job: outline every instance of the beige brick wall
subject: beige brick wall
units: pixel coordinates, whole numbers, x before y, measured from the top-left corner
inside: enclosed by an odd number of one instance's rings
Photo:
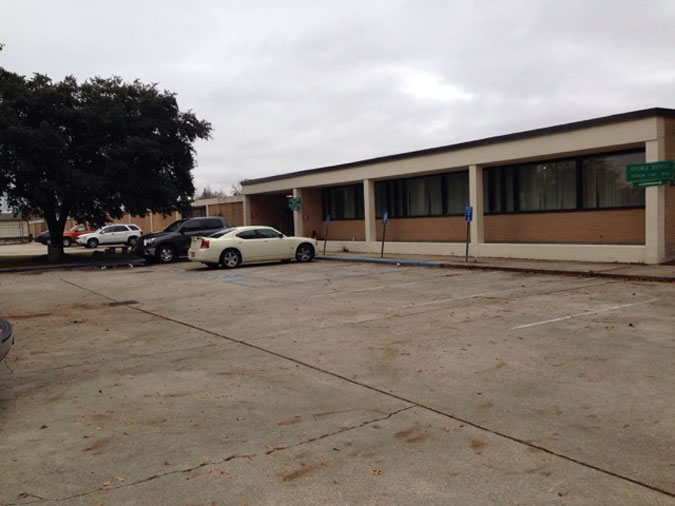
[[[230,226],[242,226],[244,222],[243,219],[243,202],[236,202],[234,203],[225,203],[209,205],[209,215],[214,216],[218,215],[225,217]]]
[[[302,189],[302,195],[301,210],[303,222],[303,236],[310,237],[313,231],[316,233],[317,237],[324,238],[325,232],[325,224],[323,224],[321,194],[321,190],[317,188]]]
[[[181,218],[174,213],[164,216],[160,213],[152,213],[152,220],[149,214],[143,217],[135,215],[131,215],[126,214],[122,218],[113,220],[112,223],[123,223],[121,224],[132,223],[138,225],[142,230],[144,234],[160,231],[169,224]]]
[[[555,213],[517,214],[485,216],[485,242],[548,243],[606,244],[645,244],[645,209],[627,209],[625,210],[589,211]]]
[[[334,240],[349,241],[353,240],[358,241],[365,241],[365,224],[363,220],[331,220],[330,223],[328,233],[328,240]],[[322,222],[320,228],[316,230],[317,234],[317,238],[321,240],[325,238],[325,232],[326,230],[325,223]]]
[[[385,240],[390,241],[404,241],[419,242],[424,241],[439,242],[460,242],[466,240],[466,223],[463,216],[451,216],[448,217],[408,218],[394,219],[390,219],[387,224]],[[381,241],[383,227],[381,220],[377,220],[376,225],[377,235],[377,239]]]

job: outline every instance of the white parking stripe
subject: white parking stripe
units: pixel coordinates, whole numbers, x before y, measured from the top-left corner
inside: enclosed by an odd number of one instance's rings
[[[460,300],[482,297],[486,296],[518,290],[519,288],[510,289],[488,292],[464,296],[460,296],[447,299],[436,300],[427,302],[410,304],[397,307],[396,309],[401,309],[431,305],[438,304]]]
[[[547,320],[526,324],[510,328],[512,330],[521,329],[566,320],[581,316],[588,315],[617,310],[629,307],[637,306],[651,303],[660,300],[657,298],[646,301],[640,302],[620,305],[602,309],[591,311],[583,312]]]

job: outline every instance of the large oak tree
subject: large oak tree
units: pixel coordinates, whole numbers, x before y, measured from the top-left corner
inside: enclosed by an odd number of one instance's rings
[[[120,218],[126,213],[144,215],[148,212],[168,213],[186,204],[194,193],[192,170],[195,165],[193,141],[209,137],[211,125],[189,112],[180,112],[174,94],[137,81],[129,83],[117,77],[107,79],[95,78],[79,83],[72,76],[56,83],[44,75],[36,74],[29,79],[0,68],[0,194],[6,194],[9,206],[20,209],[24,215],[40,215],[46,220],[52,240],[50,258],[61,256],[63,251],[61,240],[67,217],[99,225],[112,218]]]

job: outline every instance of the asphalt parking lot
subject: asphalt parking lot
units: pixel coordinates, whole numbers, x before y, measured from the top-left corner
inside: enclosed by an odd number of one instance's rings
[[[0,366],[0,504],[137,505],[409,505],[675,505],[675,301],[672,284],[624,281],[503,272],[317,261],[307,264],[249,266],[230,271],[205,269],[190,263],[122,269],[27,272],[0,276],[0,314],[13,323],[17,342]]]

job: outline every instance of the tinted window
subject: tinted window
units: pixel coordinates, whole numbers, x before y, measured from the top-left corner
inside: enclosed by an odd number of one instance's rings
[[[124,232],[128,231],[127,227],[122,225],[119,225],[111,227],[110,231],[113,232]]]
[[[221,237],[226,234],[234,230],[233,228],[226,228],[221,230],[220,230],[209,235],[209,237],[217,238]]]
[[[214,229],[221,228],[225,225],[224,224],[221,220],[217,219],[204,219],[200,220],[202,224],[202,228],[207,229]]]
[[[597,157],[590,157],[583,160],[582,164],[583,208],[603,208],[641,206],[645,205],[645,190],[633,188],[631,183],[627,182],[625,178],[625,166],[629,163],[639,163],[644,161],[644,155],[640,153],[631,153],[627,154],[611,155]]]
[[[132,230],[136,231],[140,230],[138,226],[131,224],[132,225],[128,225],[128,228]]]
[[[329,215],[333,219],[340,220],[359,219],[363,219],[364,215],[364,207],[363,184],[355,184],[342,186],[323,188],[322,191],[323,216]]]
[[[242,239],[253,239],[257,237],[256,231],[254,230],[247,230],[241,232],[237,234],[237,238],[238,237]]]
[[[644,161],[645,156],[644,151],[640,151],[583,156],[565,160],[549,161],[500,167],[493,167],[484,169],[484,196],[486,213],[503,213],[557,210],[633,207],[644,207],[644,190],[640,188],[636,189],[625,181],[625,167],[627,163]]]
[[[419,216],[463,215],[464,209],[469,202],[468,171],[458,171],[444,174],[375,182],[376,217],[381,217],[386,209],[390,218],[397,218]]]
[[[192,231],[201,230],[202,228],[198,220],[193,220],[195,221],[190,221],[185,223],[181,228],[182,231]]]
[[[177,231],[178,227],[186,221],[187,220],[178,220],[166,226],[163,230],[165,232],[170,232]]]
[[[257,232],[260,237],[265,238],[278,238],[282,235],[281,234],[275,230],[269,229],[257,229]]]

